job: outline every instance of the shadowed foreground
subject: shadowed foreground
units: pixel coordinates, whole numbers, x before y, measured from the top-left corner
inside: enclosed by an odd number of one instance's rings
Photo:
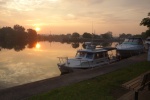
[[[127,59],[123,60],[119,62],[108,65],[105,66],[101,68],[99,67],[93,69],[85,70],[77,72],[64,75],[63,75],[59,77],[52,78],[43,80],[37,82],[29,83],[24,85],[18,86],[3,90],[0,91],[0,100],[18,100],[27,98],[32,96],[38,94],[45,92],[47,92],[53,89],[60,87],[69,85],[75,83],[92,78],[96,77],[97,76],[105,74],[116,70],[122,68],[127,67],[129,65],[137,62],[146,61],[147,57],[147,54],[144,54],[137,56]]]

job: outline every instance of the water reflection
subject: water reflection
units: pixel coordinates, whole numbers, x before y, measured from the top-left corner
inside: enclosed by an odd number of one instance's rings
[[[31,48],[29,49],[36,48],[40,48],[40,46],[39,41],[35,40],[31,40],[33,41],[23,42],[0,42],[0,51],[3,49],[9,49],[9,50],[13,49],[18,52],[19,51],[21,51],[25,49],[26,48]],[[82,46],[82,48],[85,48],[85,43],[73,42],[67,42],[68,46],[69,45],[71,45],[71,47],[77,49],[75,48],[79,48],[80,43]],[[111,44],[115,42],[101,42],[99,43],[100,42],[95,43],[97,42],[93,43],[94,44],[99,45],[97,46],[104,47],[110,46],[113,45]],[[66,42],[59,42],[62,44],[65,44]],[[49,42],[50,44],[52,43],[50,42]]]
[[[13,50],[3,49],[0,53],[0,89],[14,86],[27,83],[44,79],[59,76],[60,74],[60,72],[58,68],[57,67],[57,54],[61,55],[62,52],[58,50],[63,50],[64,45],[63,47],[58,43],[54,43],[54,45],[49,45],[49,43],[47,42],[42,42],[44,43],[40,43],[42,47],[37,50],[37,48],[32,48],[34,49],[27,48],[20,52],[16,52]],[[59,49],[57,48],[58,46],[59,48]],[[67,48],[69,48],[68,46]]]
[[[112,42],[103,42],[99,44],[103,47],[111,46],[112,44]]]
[[[75,43],[77,42],[71,44],[73,48],[78,48],[79,47],[79,43]]]
[[[16,51],[20,51],[25,49],[27,45],[28,48],[32,48],[36,46],[37,42],[36,40],[25,42],[27,41],[20,41],[22,40],[15,42],[17,41],[0,41],[0,49],[1,47],[0,51],[2,49],[10,49],[8,50],[14,49]]]

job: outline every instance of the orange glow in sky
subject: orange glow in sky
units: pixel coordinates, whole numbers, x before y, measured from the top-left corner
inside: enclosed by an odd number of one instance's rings
[[[111,31],[114,35],[118,35],[124,33],[129,34],[127,33],[134,34],[141,34],[141,33],[146,31],[147,27],[139,25],[143,18],[147,17],[148,12],[150,12],[150,8],[149,3],[150,5],[150,0],[138,0],[1,0],[0,3],[0,17],[3,19],[0,19],[0,28],[3,27],[8,26],[12,27],[17,24],[22,26],[26,28],[24,29],[30,29],[28,28],[35,29],[38,33],[39,34],[66,34],[70,33],[71,34],[74,32],[79,32],[77,33],[82,34],[85,32],[91,33],[92,31],[92,23],[93,25],[93,29],[97,35],[103,34],[109,31]]]

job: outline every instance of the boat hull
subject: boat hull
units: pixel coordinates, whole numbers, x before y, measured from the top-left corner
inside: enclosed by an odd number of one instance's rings
[[[61,75],[73,72],[73,69],[64,65],[65,64],[60,65],[62,64],[57,64],[59,69],[61,73]]]
[[[117,51],[119,54],[121,58],[127,58],[133,56],[138,55],[144,52],[142,51],[144,50],[117,50]]]
[[[135,37],[131,38],[125,39],[123,43],[119,45],[117,45],[116,49],[117,47],[117,51],[121,58],[126,58],[136,55],[143,53],[145,50],[145,46],[143,40],[140,38],[133,38]]]
[[[114,56],[117,56],[112,54],[112,52],[110,55],[110,51],[112,50],[116,50],[116,48],[93,48],[93,46],[91,46],[85,49],[81,49],[77,51],[75,58],[62,57],[58,57],[59,59],[59,61],[58,66],[62,74],[67,73],[73,72],[74,70],[79,69],[85,69],[97,67],[101,67],[103,65],[107,65],[107,64],[115,62],[115,60],[116,60],[118,59]]]
[[[100,67],[100,66],[109,64],[110,62],[110,60],[108,59],[103,59],[105,60],[100,61],[102,62],[98,61],[84,62],[84,63],[77,65],[75,65],[71,66],[65,63],[63,64],[57,64],[59,69],[61,73],[61,74],[65,74],[73,72],[79,69],[87,69],[96,67]]]

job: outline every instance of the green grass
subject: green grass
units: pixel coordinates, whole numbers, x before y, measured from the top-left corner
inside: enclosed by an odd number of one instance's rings
[[[84,81],[71,85],[56,89],[53,90],[48,92],[49,93],[45,93],[38,95],[34,96],[28,99],[29,100],[115,100],[116,98],[114,95],[115,92],[118,91],[116,94],[119,95],[120,94],[117,94],[122,89],[121,84],[122,84],[136,77],[142,73],[146,72],[146,71],[150,70],[150,62],[145,61],[135,64],[131,65],[127,67],[110,73],[93,78],[88,80]]]

